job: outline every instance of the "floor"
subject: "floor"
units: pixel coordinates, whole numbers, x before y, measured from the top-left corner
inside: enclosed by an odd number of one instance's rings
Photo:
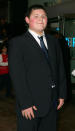
[[[0,131],[16,131],[16,114],[15,109],[16,111],[15,104],[15,98],[6,98],[4,94],[4,92],[0,92]],[[58,127],[58,131],[75,131],[75,105],[72,101],[68,103],[67,103],[63,106],[59,112],[59,116]]]

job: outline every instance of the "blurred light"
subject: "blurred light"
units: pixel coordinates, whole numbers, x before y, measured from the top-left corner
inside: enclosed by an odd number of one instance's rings
[[[61,29],[58,27],[56,27],[56,31],[59,31]]]

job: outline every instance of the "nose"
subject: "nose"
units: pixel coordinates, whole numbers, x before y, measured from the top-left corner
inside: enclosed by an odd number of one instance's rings
[[[43,20],[42,16],[39,16],[39,21],[43,21]]]

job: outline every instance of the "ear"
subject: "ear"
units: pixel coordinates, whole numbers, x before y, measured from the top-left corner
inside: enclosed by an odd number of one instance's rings
[[[26,15],[25,20],[28,25],[29,23],[29,19]]]

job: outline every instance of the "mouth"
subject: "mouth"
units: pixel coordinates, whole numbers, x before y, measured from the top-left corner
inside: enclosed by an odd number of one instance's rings
[[[44,24],[42,23],[37,23],[40,24]]]

